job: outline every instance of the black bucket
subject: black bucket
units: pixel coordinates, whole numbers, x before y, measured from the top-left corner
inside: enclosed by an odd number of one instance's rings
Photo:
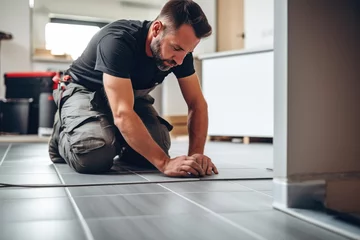
[[[12,98],[8,99],[0,99],[0,132],[7,134],[27,134],[29,126],[29,118],[30,106],[33,101],[33,98]]]

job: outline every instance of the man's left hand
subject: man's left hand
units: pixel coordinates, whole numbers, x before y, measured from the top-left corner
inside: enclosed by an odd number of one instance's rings
[[[212,172],[215,172],[213,173],[218,174],[218,171],[216,167],[212,162],[210,158],[205,155],[201,154],[193,154],[192,157],[193,157],[197,160],[196,161],[202,168],[206,174],[207,175],[212,175]]]

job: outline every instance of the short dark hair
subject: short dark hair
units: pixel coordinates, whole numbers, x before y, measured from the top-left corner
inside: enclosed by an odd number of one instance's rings
[[[168,19],[174,30],[177,30],[181,25],[186,24],[191,25],[194,30],[196,37],[200,39],[206,37],[210,36],[212,32],[212,28],[209,23],[206,16],[199,5],[195,2],[191,0],[169,0],[163,7],[157,19],[161,19],[163,18]]]

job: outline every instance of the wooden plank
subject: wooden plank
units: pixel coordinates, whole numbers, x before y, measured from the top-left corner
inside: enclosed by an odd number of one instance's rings
[[[163,118],[169,122],[170,124],[175,125],[183,125],[187,124],[187,117],[189,116],[185,115],[173,116],[169,115],[171,116],[164,116]]]
[[[188,135],[188,130],[186,125],[174,125],[174,127],[172,131],[170,132],[170,136],[175,137],[180,136],[184,136]]]

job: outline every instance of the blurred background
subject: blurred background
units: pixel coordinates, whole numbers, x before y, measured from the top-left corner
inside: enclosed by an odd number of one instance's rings
[[[51,0],[2,0],[0,10],[0,31],[11,35],[11,39],[1,40],[0,85],[0,97],[9,100],[2,100],[3,111],[21,112],[21,122],[17,123],[13,121],[17,117],[2,120],[2,133],[40,135],[47,135],[50,131],[53,107],[47,99],[51,98],[47,93],[40,99],[41,93],[51,91],[51,80],[53,73],[65,71],[71,62],[80,55],[90,39],[101,27],[114,20],[123,19],[154,20],[167,0],[65,0],[61,1]],[[213,35],[202,40],[195,50],[195,66],[201,81],[205,96],[210,103],[209,111],[211,118],[209,129],[209,136],[244,137],[260,137],[273,138],[273,58],[274,0],[198,0],[197,3],[201,6],[213,28]],[[187,108],[174,75],[169,75],[162,85],[151,93],[156,98],[155,106],[159,113],[176,126],[172,132],[172,137],[187,136],[186,123]],[[34,119],[26,119],[26,102],[27,98],[32,98],[29,111],[29,117]],[[231,108],[223,108],[224,104],[231,106],[234,101],[237,102],[236,110]],[[223,124],[224,120],[230,121],[226,128]],[[41,108],[51,114],[41,114]],[[244,51],[248,53],[264,53],[262,54],[243,54]],[[23,124],[28,120],[28,127]],[[16,106],[22,110],[15,111]],[[13,102],[14,97],[17,101]]]

